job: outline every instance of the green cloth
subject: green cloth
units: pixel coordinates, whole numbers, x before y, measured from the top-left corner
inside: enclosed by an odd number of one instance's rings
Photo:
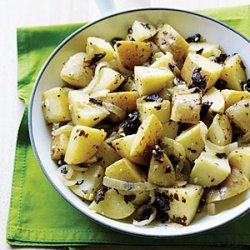
[[[9,244],[19,246],[90,246],[93,244],[102,244],[165,245],[184,244],[191,245],[233,245],[250,246],[250,214],[244,216],[244,217],[210,232],[190,237],[183,237],[175,239],[160,239],[144,238],[123,234],[104,227],[94,222],[74,208],[59,195],[48,181],[42,172],[36,160],[30,144],[28,133],[27,118],[29,99],[33,84],[40,69],[46,59],[56,46],[67,36],[72,32],[84,24],[75,24],[62,26],[27,28],[21,28],[17,30],[18,48],[18,84],[19,96],[25,103],[25,110],[19,130],[17,142],[10,209],[9,213],[7,233],[7,240]],[[242,7],[203,11],[202,13],[207,14],[220,20],[230,25],[250,38],[250,6]]]

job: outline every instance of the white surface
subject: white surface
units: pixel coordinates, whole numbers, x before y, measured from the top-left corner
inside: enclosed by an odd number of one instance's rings
[[[11,249],[5,242],[6,228],[10,195],[14,156],[15,144],[17,132],[23,109],[22,103],[18,100],[16,86],[17,79],[16,75],[17,69],[16,44],[16,27],[23,26],[31,26],[81,22],[87,20],[93,20],[99,18],[100,14],[94,2],[90,0],[45,0],[41,1],[35,0],[0,0],[0,28],[1,32],[0,45],[0,67],[1,85],[2,89],[0,92],[0,112],[2,119],[2,123],[0,133],[1,142],[0,155],[1,164],[0,165],[1,170],[0,193],[0,249]],[[119,5],[116,3],[118,10],[131,8],[152,6],[157,7],[171,7],[191,10],[197,9],[250,4],[250,0],[209,0],[205,1],[193,0],[158,0],[151,1],[145,0],[136,1],[132,0],[120,0]]]

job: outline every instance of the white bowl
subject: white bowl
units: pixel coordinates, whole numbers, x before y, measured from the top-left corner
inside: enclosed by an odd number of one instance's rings
[[[236,52],[240,54],[247,69],[248,76],[250,76],[250,44],[249,40],[229,27],[217,21],[205,16],[190,12],[171,9],[153,8],[128,11],[109,16],[89,24],[79,29],[64,40],[55,50],[51,55],[43,67],[36,81],[30,103],[29,118],[29,129],[31,141],[37,159],[43,171],[51,183],[55,188],[67,201],[84,214],[98,222],[117,230],[138,235],[161,237],[181,236],[193,234],[205,231],[219,226],[240,216],[248,211],[250,207],[250,190],[227,201],[221,203],[220,208],[221,212],[213,216],[208,216],[205,212],[198,214],[192,224],[186,227],[174,224],[153,226],[143,227],[137,227],[123,221],[113,220],[95,213],[88,209],[88,205],[81,200],[62,184],[58,178],[56,172],[57,166],[50,158],[50,145],[51,137],[45,123],[41,107],[41,94],[50,88],[63,85],[63,83],[59,76],[63,64],[72,54],[83,50],[87,37],[92,36],[97,36],[109,40],[115,37],[125,37],[128,25],[132,24],[134,20],[148,22],[154,25],[161,23],[168,23],[176,29],[185,37],[198,33],[202,34],[208,41],[220,44],[227,54],[231,54]]]

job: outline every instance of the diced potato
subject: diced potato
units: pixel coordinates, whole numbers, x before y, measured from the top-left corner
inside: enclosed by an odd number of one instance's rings
[[[215,112],[218,113],[223,113],[225,109],[225,102],[222,93],[217,89],[215,87],[211,87],[210,89],[206,91],[206,92],[202,97],[202,103],[208,103],[212,104],[209,109],[208,112],[211,113]]]
[[[250,118],[250,98],[246,99],[244,99],[238,102],[231,106],[226,110],[226,114],[233,123],[239,128],[243,131],[246,132],[249,130]]]
[[[175,62],[173,56],[170,52],[166,52],[166,54],[164,54],[158,57],[156,57],[156,60],[149,66],[155,68],[166,69],[171,70],[176,76],[180,75],[180,71]],[[173,84],[170,82],[169,81],[169,86],[166,87],[172,87]]]
[[[237,195],[245,191],[250,188],[250,183],[246,176],[240,172],[240,170],[236,168],[232,168],[231,174],[226,179],[223,183],[220,184],[219,188],[217,187],[210,189],[206,196],[206,202],[209,203],[217,201],[219,201],[227,199]]]
[[[59,87],[55,87],[46,91],[42,94],[42,105],[44,117],[48,124],[49,123],[55,123],[69,121],[71,120],[71,117],[69,109],[68,96],[68,91],[63,88]]]
[[[221,183],[222,182],[230,175],[231,171],[227,158],[218,158],[216,155],[210,154],[206,152],[202,152],[200,156],[195,160],[195,164],[191,172],[189,182],[191,183],[200,185],[204,187],[208,187],[215,186]]]
[[[166,155],[161,152],[157,152],[155,149],[155,154],[153,153],[150,163],[148,174],[148,181],[152,183],[160,186],[169,187],[175,184],[175,171],[173,166],[169,159]]]
[[[73,128],[73,129],[71,133],[68,145],[64,159],[66,163],[71,164],[79,164],[84,162],[92,157],[97,151],[104,141],[106,135],[106,131],[102,130],[91,128],[84,126],[78,125]]]
[[[98,80],[94,87],[92,91],[93,93],[98,91],[106,89],[106,90],[110,90],[111,92],[117,89],[121,84],[124,80],[124,77],[118,72],[111,68],[105,67],[103,67],[100,71]]]
[[[239,147],[231,152],[228,156],[229,163],[232,168],[236,168],[239,169],[242,174],[244,174],[250,181],[250,147]]]
[[[239,91],[233,90],[225,89],[221,91],[222,96],[223,95],[225,102],[225,107],[226,109],[239,101],[243,99],[245,99],[250,98],[250,92],[244,91]]]
[[[246,80],[246,73],[241,58],[239,54],[236,54],[228,57],[227,58],[224,63],[224,67],[222,72],[220,78],[227,82],[226,88],[232,89],[235,90],[241,90],[241,82],[247,81]]]
[[[121,158],[114,149],[105,142],[99,147],[99,148],[96,154],[94,155],[96,156],[98,160],[98,164],[99,164],[105,168],[109,166],[120,159]]]
[[[143,121],[152,114],[156,115],[159,120],[163,123],[165,123],[169,121],[170,117],[170,102],[167,100],[159,99],[156,101],[149,102],[145,101],[145,98],[139,98],[141,99],[137,99],[137,109],[139,112],[140,120]]]
[[[135,91],[136,91],[136,87],[135,83],[134,78],[133,76],[127,76],[127,78],[126,78],[121,86],[121,90],[124,91],[130,92]]]
[[[135,208],[133,204],[129,202],[127,203],[125,202],[124,197],[115,190],[114,189],[110,189],[105,193],[104,200],[100,200],[99,202],[94,201],[90,204],[89,208],[100,214],[113,219],[121,219],[125,218],[129,216],[134,212]]]
[[[145,176],[140,167],[136,165],[128,160],[124,158],[123,158],[114,163],[108,167],[107,167],[105,171],[105,175],[111,178],[112,178],[128,182],[142,182],[145,180]]]
[[[197,93],[179,92],[174,92],[172,99],[172,103],[171,120],[178,122],[195,124],[200,121],[201,101],[201,93]]]
[[[175,60],[178,64],[179,66],[182,65],[185,59],[188,52],[189,45],[185,40],[174,28],[167,24],[164,24],[157,34],[155,38],[156,43],[163,52],[169,52],[173,54]]]
[[[95,165],[90,167],[83,173],[78,173],[78,181],[76,185],[70,186],[70,188],[74,193],[78,195],[78,196],[90,201],[94,200],[97,191],[102,183],[102,179],[104,175],[104,170],[101,166]]]
[[[118,66],[119,62],[125,69],[129,70],[133,70],[134,66],[142,65],[144,63],[148,60],[152,52],[152,46],[150,43],[137,41],[120,41],[116,43],[115,48],[117,55]]]
[[[50,148],[51,148],[51,156],[52,160],[59,161],[57,160],[63,159],[64,156],[68,145],[69,139],[69,134],[63,133],[57,136],[53,137]]]
[[[147,23],[141,22],[140,22],[136,20],[133,24],[131,28],[131,33],[128,34],[128,37],[131,38],[136,41],[142,41],[146,40],[155,35],[156,31],[156,29],[151,25]]]
[[[129,113],[135,110],[136,108],[136,101],[139,96],[138,92],[134,91],[128,91],[126,92],[121,92],[109,93],[105,96],[100,98],[102,100],[106,100],[104,101],[109,102],[119,107],[125,111],[127,113]]]
[[[60,75],[63,80],[69,84],[73,86],[82,88],[83,87],[87,86],[93,77],[93,71],[90,67],[89,68],[87,63],[85,63],[86,55],[84,52],[80,52],[70,57],[63,67],[61,72]]]
[[[200,128],[200,124],[197,124],[188,129],[184,131],[178,136],[175,139],[177,142],[183,145],[186,151],[187,158],[191,161],[193,161],[198,158],[204,147],[205,146],[201,136]]]
[[[109,115],[109,112],[103,107],[101,105],[95,104],[89,101],[89,97],[81,91],[76,90],[74,91],[70,91],[69,94],[70,111],[72,118],[73,123],[76,125],[82,125],[92,127],[94,126],[104,119]]]
[[[143,122],[138,129],[132,145],[131,150],[130,152],[131,156],[143,155],[146,153],[147,155],[147,151],[156,144],[157,140],[161,138],[163,134],[163,128],[161,123],[157,117],[153,114],[143,121]]]
[[[213,121],[208,130],[208,138],[214,143],[221,146],[224,146],[232,142],[232,129],[231,124],[227,116],[223,114],[218,114],[214,117]]]
[[[173,139],[177,136],[179,128],[179,126],[178,122],[172,121],[170,121],[166,123],[161,124],[163,125],[163,136],[169,138]]]
[[[113,59],[114,59],[114,50],[109,42],[108,42],[101,38],[93,37],[88,37],[86,47],[87,59],[90,60],[94,58],[96,54],[105,54],[103,58],[97,62],[104,61],[109,61]]]
[[[202,52],[199,54],[205,57],[209,57],[213,56],[218,57],[221,53],[220,47],[219,44],[216,44],[204,42],[196,42],[198,43],[192,42],[193,43],[189,43],[189,48],[188,52],[195,53],[200,52],[198,51]]]
[[[168,212],[168,214],[171,220],[175,222],[186,226],[190,224],[194,217],[197,211],[203,192],[204,191],[202,187],[197,185],[187,184],[186,186],[178,188],[166,188],[166,192],[165,190],[166,195],[170,197],[170,209]]]
[[[141,66],[137,66],[134,70],[135,78],[135,82],[137,90],[140,96],[153,94],[158,92],[162,89],[168,86],[168,81],[172,82],[173,78],[173,74],[170,70],[164,69],[153,68]]]
[[[208,89],[212,87],[216,82],[219,78],[223,68],[220,64],[210,61],[209,59],[197,54],[189,53],[187,57],[181,70],[181,75],[184,80],[190,85],[192,84],[192,79],[193,71],[198,68],[201,68],[201,72],[200,72],[202,76],[205,76],[206,80],[206,88],[204,89]]]
[[[131,156],[130,151],[134,140],[136,135],[127,135],[129,136],[122,137],[118,139],[112,141],[112,145],[120,156],[125,158],[131,161],[132,162],[142,165],[147,165],[147,160],[141,155]]]

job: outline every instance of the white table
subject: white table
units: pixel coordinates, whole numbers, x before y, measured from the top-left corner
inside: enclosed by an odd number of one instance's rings
[[[2,122],[0,132],[1,147],[0,148],[0,171],[1,175],[0,180],[0,250],[11,249],[6,243],[6,228],[11,187],[16,138],[19,125],[23,110],[23,105],[17,97],[17,68],[16,35],[16,28],[22,26],[37,26],[70,23],[77,23],[85,21],[98,19],[101,15],[95,2],[90,0],[23,0],[0,0],[0,72],[0,82],[1,86],[0,97],[0,112]],[[115,6],[118,11],[142,7],[167,7],[185,9],[190,10],[229,6],[250,4],[250,0],[178,0],[115,0]],[[181,249],[181,247],[171,247],[171,249]],[[212,248],[206,247],[203,250]],[[101,0],[102,4],[106,0]]]

